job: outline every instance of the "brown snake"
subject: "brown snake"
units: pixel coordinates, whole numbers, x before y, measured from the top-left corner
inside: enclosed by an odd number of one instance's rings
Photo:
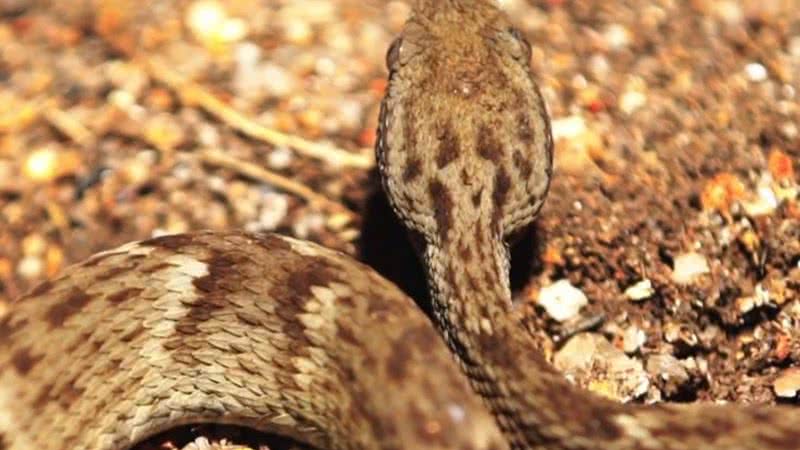
[[[529,69],[530,47],[492,2],[480,0],[421,0],[387,57],[391,80],[380,115],[378,156],[385,189],[392,204],[418,242],[427,271],[436,321],[444,342],[421,311],[393,285],[351,258],[306,242],[274,235],[256,236],[240,232],[204,232],[160,237],[110,250],[66,270],[61,278],[36,287],[0,321],[0,450],[122,450],[162,430],[188,423],[231,423],[287,435],[325,449],[599,449],[724,449],[771,450],[800,448],[799,412],[789,407],[697,405],[636,406],[613,403],[574,388],[540,356],[512,313],[508,278],[509,258],[504,239],[533,220],[546,195],[553,158],[548,116]]]

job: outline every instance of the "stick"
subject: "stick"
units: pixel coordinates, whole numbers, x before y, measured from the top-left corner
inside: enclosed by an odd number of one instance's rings
[[[275,186],[285,191],[296,195],[306,200],[313,206],[317,206],[332,213],[344,214],[351,220],[355,219],[355,214],[343,205],[315,192],[306,186],[274,172],[251,163],[235,158],[217,149],[204,149],[199,152],[199,159],[208,164],[229,169],[247,177]]]
[[[50,125],[79,145],[84,148],[88,148],[95,143],[96,139],[93,133],[80,122],[71,115],[59,108],[56,100],[49,100],[43,110],[43,115]]]
[[[152,77],[177,92],[185,102],[199,105],[203,109],[237,130],[251,137],[271,144],[275,146],[286,146],[294,149],[303,155],[322,160],[336,166],[348,166],[364,169],[368,169],[374,166],[374,157],[370,154],[356,154],[328,145],[311,142],[300,137],[287,134],[262,126],[242,113],[232,108],[220,100],[203,87],[190,81],[155,58],[140,58],[139,60]]]

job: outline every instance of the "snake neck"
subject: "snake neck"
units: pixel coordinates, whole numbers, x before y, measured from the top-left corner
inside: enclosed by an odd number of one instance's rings
[[[589,400],[550,365],[535,347],[532,337],[522,327],[513,314],[509,276],[509,251],[499,232],[478,220],[476,224],[461,231],[448,233],[445,242],[429,242],[426,248],[426,266],[435,319],[446,341],[469,378],[473,387],[484,399],[514,448],[535,449],[574,449],[593,448],[590,443],[585,447],[571,438],[577,434],[600,437],[617,427],[598,418],[611,417],[619,406],[592,396]]]

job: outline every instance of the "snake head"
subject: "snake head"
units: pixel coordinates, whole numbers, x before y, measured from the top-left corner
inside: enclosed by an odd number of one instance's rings
[[[421,3],[387,53],[390,82],[381,108],[376,149],[383,184],[393,208],[408,227],[424,236],[428,244],[441,245],[478,228],[485,229],[495,237],[504,237],[528,224],[541,206],[548,190],[552,164],[552,142],[549,121],[542,98],[530,72],[530,46],[520,31],[512,27],[505,16],[493,2],[472,0],[447,0]]]

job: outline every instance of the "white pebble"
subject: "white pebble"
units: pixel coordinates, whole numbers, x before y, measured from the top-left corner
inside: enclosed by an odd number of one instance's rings
[[[623,352],[630,354],[635,353],[646,341],[646,335],[644,331],[635,325],[626,329],[623,336]]]
[[[260,212],[258,221],[263,230],[273,230],[277,228],[280,223],[286,216],[289,206],[289,202],[287,196],[279,193],[270,192],[263,195],[263,206]]]
[[[798,390],[800,390],[800,368],[794,367],[785,370],[777,377],[773,384],[773,388],[777,397],[788,398],[794,398],[797,394]]]
[[[564,138],[574,138],[587,131],[587,127],[583,117],[576,115],[566,117],[552,120],[552,129],[553,139],[556,140]]]
[[[553,364],[569,378],[577,380],[579,384],[598,394],[612,398],[618,401],[625,402],[643,395],[649,387],[649,381],[641,362],[628,356],[612,345],[601,335],[594,333],[579,333],[571,338],[554,356]]]
[[[296,45],[306,45],[311,42],[313,35],[311,26],[306,22],[300,19],[295,18],[291,19],[287,19],[284,23],[284,38],[290,43]]]
[[[548,286],[542,288],[539,293],[538,302],[552,318],[560,322],[567,320],[575,316],[580,310],[584,306],[588,304],[587,298],[581,290],[575,287],[566,279],[562,279]]]
[[[335,74],[337,68],[337,64],[332,58],[328,57],[322,57],[317,60],[315,66],[315,70],[319,75],[324,76],[331,76]]]
[[[703,255],[693,252],[680,255],[675,258],[672,278],[676,283],[683,284],[691,283],[696,277],[711,272],[706,259]]]
[[[296,81],[293,75],[284,68],[272,63],[265,63],[260,66],[258,75],[266,93],[275,97],[284,97],[288,95],[295,89]]]
[[[600,80],[606,79],[611,70],[611,68],[607,58],[603,54],[597,53],[591,56],[588,63],[589,72],[596,78]]]
[[[619,24],[611,24],[606,27],[603,33],[604,38],[610,49],[614,50],[618,50],[628,46],[630,42],[630,31],[625,27]]]
[[[227,184],[223,178],[219,176],[210,176],[206,178],[207,186],[212,192],[223,194],[226,192]]]
[[[307,239],[311,233],[316,233],[323,229],[325,222],[325,217],[318,213],[309,213],[296,220],[293,226],[293,232],[295,236],[301,239]]]
[[[39,277],[43,273],[44,265],[42,259],[37,256],[27,256],[22,258],[18,264],[17,270],[20,276],[27,279],[33,279]]]
[[[772,189],[768,186],[759,186],[757,189],[757,196],[754,200],[743,202],[742,206],[746,214],[750,217],[755,217],[769,215],[773,213],[778,206],[778,200]]]
[[[253,42],[248,41],[237,44],[234,51],[236,62],[240,69],[246,69],[251,70],[258,63],[261,58],[261,48]]]
[[[466,417],[466,413],[463,407],[456,403],[452,403],[447,406],[447,411],[450,417],[454,423],[459,423],[463,422]]]
[[[797,125],[793,122],[785,122],[780,128],[784,136],[790,139],[796,138],[799,134]]]
[[[284,169],[288,167],[291,163],[293,159],[293,155],[291,150],[287,147],[282,146],[276,148],[268,155],[267,160],[269,167],[276,169]]]
[[[217,129],[213,125],[204,122],[198,125],[196,131],[197,135],[197,139],[200,144],[206,147],[218,147],[221,142],[220,135]]]
[[[762,64],[758,63],[750,63],[745,66],[745,72],[749,80],[753,82],[761,82],[766,80],[768,74],[766,68]]]
[[[204,1],[200,0],[191,4],[187,11],[186,21],[189,28],[196,34],[200,35],[218,27],[225,19],[227,14],[221,5],[215,1]]]
[[[718,17],[728,24],[736,24],[741,22],[744,18],[744,14],[741,7],[734,1],[721,1],[714,4],[714,11]]]
[[[789,53],[792,57],[796,59],[800,59],[800,36],[794,36],[789,40],[788,49]]]
[[[652,285],[652,282],[648,279],[644,279],[627,288],[623,294],[630,300],[635,302],[644,300],[654,295],[655,291]]]
[[[628,91],[623,93],[620,99],[619,104],[620,108],[623,112],[627,114],[631,114],[642,106],[646,104],[647,100],[647,96],[643,93],[638,91]]]
[[[341,125],[346,128],[351,130],[356,129],[362,124],[363,118],[363,108],[361,103],[354,99],[343,99],[342,101],[338,102],[336,107]]]

